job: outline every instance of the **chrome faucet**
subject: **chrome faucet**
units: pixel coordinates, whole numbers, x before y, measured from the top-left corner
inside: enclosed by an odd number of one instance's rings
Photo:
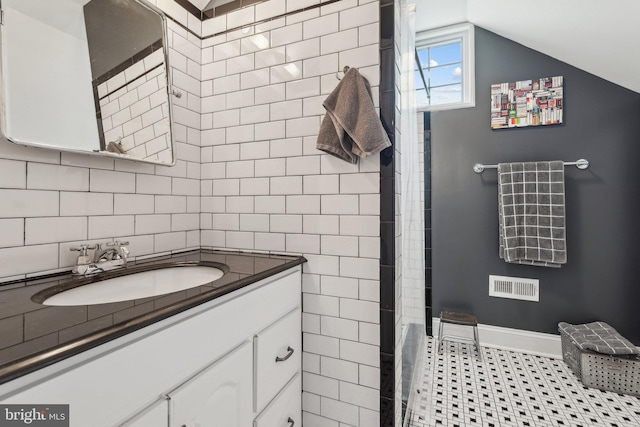
[[[129,242],[114,241],[114,242],[105,243],[108,248],[102,249],[101,244],[96,244],[95,251],[94,259],[94,263],[101,264],[105,262],[116,261],[121,260],[122,262],[118,265],[126,265],[129,252],[128,248],[125,246],[129,245]]]
[[[106,243],[107,248],[103,249],[101,244],[91,245],[84,244],[77,247],[70,248],[71,251],[76,251],[80,252],[75,265],[71,272],[75,275],[91,276],[100,272],[123,267],[127,265],[127,259],[130,252],[126,246],[130,244],[127,242],[115,241]],[[87,254],[87,250],[94,250],[94,254],[93,258]]]

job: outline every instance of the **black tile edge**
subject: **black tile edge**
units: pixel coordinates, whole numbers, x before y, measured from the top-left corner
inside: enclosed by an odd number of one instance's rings
[[[394,22],[394,0],[384,1],[386,0],[380,0],[380,38],[381,48],[386,47],[393,47],[393,42],[395,33]]]
[[[395,418],[394,409],[394,399],[385,397],[380,397],[380,427],[394,427],[394,416]]]
[[[390,203],[385,200],[385,203],[381,203],[380,210],[380,221],[384,222],[389,221],[393,222],[395,217],[395,203]],[[384,177],[380,179],[380,192],[381,196],[384,194],[391,194],[393,191],[395,185],[395,181],[393,177],[385,178]]]
[[[395,357],[393,353],[380,352],[380,362],[381,378],[383,378],[381,385],[380,396],[383,397],[393,399],[395,395]]]
[[[380,39],[379,43],[380,61],[380,92],[379,96],[380,112],[380,119],[392,145],[381,152],[380,157],[380,211],[381,219],[380,230],[381,234],[380,285],[380,397],[380,426],[393,427],[395,422],[395,348],[395,206],[395,173],[394,156],[395,134],[395,88],[394,15],[395,2],[391,0],[381,0],[379,4],[380,18]]]
[[[394,74],[395,76],[394,58],[395,52],[393,48],[380,48],[380,65],[381,69],[380,76],[380,86],[379,88],[380,92],[391,92],[395,90],[394,86]]]
[[[396,340],[395,331],[396,326],[395,323],[395,309],[380,309],[380,320],[381,324],[380,328],[381,336],[380,346],[381,354],[393,354],[395,350],[395,344]]]
[[[383,126],[393,145],[395,138],[395,93],[394,89],[389,91],[380,91],[380,114]],[[380,70],[381,74],[387,66],[381,64]],[[392,149],[394,147],[389,147],[384,150],[385,151]],[[389,56],[394,57],[394,55],[386,55]]]
[[[380,266],[395,266],[395,223],[393,220],[389,221],[385,221],[381,220],[380,227]]]
[[[425,187],[424,210],[424,216],[425,220],[424,227],[425,231],[424,235],[425,239],[425,319],[426,332],[428,336],[433,336],[432,313],[432,253],[432,228],[431,205],[431,191],[432,187],[431,172],[431,113],[426,111],[423,115],[424,119],[424,183]]]
[[[197,8],[197,7],[187,0],[174,0],[174,1],[192,15],[201,20],[202,20],[202,14],[201,10]]]
[[[393,310],[395,305],[395,266],[380,266],[380,309],[389,310]]]

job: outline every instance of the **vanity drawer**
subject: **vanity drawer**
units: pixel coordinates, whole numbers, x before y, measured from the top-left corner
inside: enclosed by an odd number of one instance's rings
[[[260,412],[277,394],[301,368],[301,355],[302,351],[301,340],[301,309],[296,309],[283,317],[269,327],[258,334],[254,339],[256,387],[256,412]]]
[[[258,416],[254,422],[254,427],[293,427],[302,425],[301,408],[301,376],[299,372],[289,383],[285,388],[267,408]]]

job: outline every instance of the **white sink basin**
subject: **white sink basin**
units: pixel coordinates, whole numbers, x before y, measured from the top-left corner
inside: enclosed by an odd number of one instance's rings
[[[189,266],[185,267],[173,267],[141,272],[103,280],[74,288],[54,295],[46,299],[43,304],[49,306],[70,306],[100,304],[131,300],[161,295],[179,291],[203,285],[218,279],[223,276],[224,272],[218,268],[206,266]]]

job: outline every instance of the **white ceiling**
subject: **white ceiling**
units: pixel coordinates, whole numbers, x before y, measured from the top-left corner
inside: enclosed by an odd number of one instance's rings
[[[416,30],[420,31],[459,22],[467,21],[619,85],[640,93],[640,0],[538,0],[534,2],[521,0],[415,0],[417,7]]]

